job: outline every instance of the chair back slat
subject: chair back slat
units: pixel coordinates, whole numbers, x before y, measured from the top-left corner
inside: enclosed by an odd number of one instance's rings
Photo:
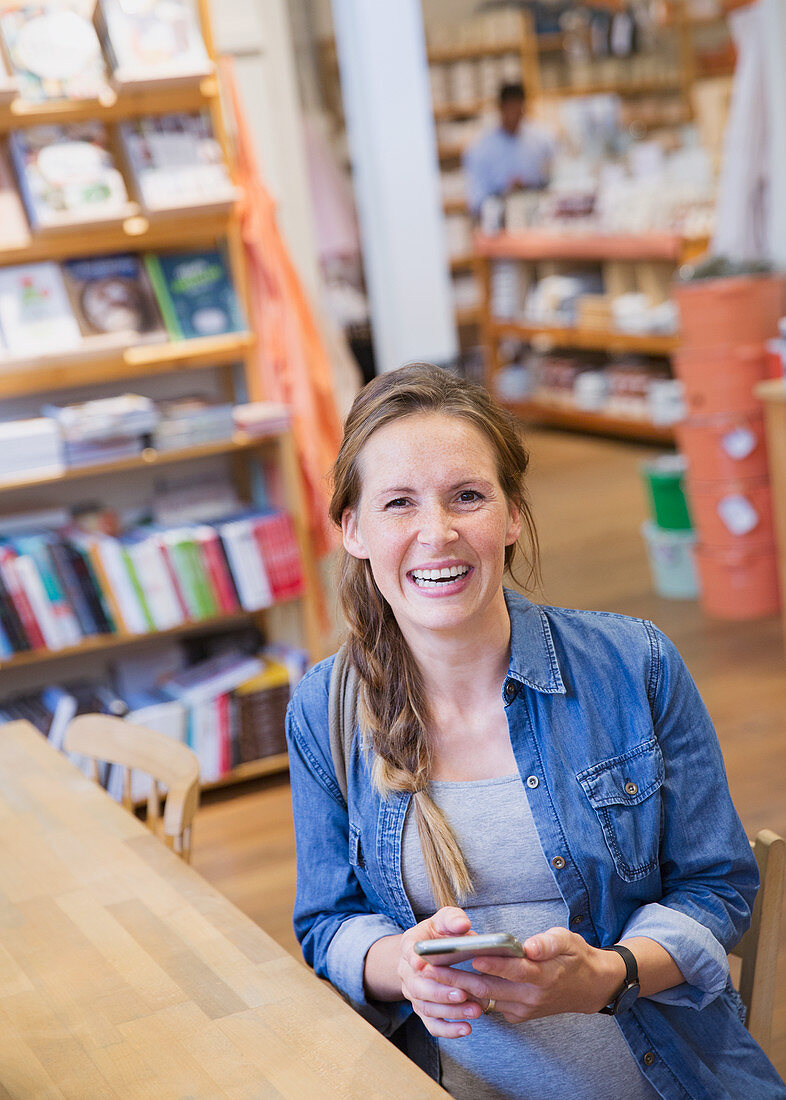
[[[731,953],[741,958],[740,975],[738,989],[747,1010],[746,1024],[751,1034],[766,1053],[770,1044],[775,993],[776,969],[779,947],[780,919],[786,869],[786,841],[771,830],[763,829],[751,843],[758,864],[761,884],[754,905],[750,927]]]
[[[154,827],[159,819],[158,782],[167,788],[163,818],[163,834],[166,841],[188,861],[190,857],[191,825],[199,803],[199,766],[196,756],[188,746],[163,734],[109,715],[88,714],[78,716],[69,724],[64,741],[64,750],[122,766],[125,770],[122,801],[131,807],[130,779],[132,770],[143,771],[151,777],[151,791],[148,801],[148,808],[154,807],[153,820],[149,823]]]

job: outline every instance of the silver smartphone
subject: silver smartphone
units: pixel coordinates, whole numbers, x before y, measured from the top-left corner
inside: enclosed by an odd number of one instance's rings
[[[414,947],[415,953],[437,965],[451,965],[481,955],[490,955],[525,958],[525,951],[520,941],[510,933],[491,933],[489,934],[466,935],[422,940],[415,943]]]

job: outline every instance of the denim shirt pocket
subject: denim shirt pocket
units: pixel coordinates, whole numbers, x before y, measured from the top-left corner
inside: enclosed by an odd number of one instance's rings
[[[664,781],[665,771],[661,749],[653,737],[621,755],[599,762],[580,772],[576,776],[600,823],[605,841],[620,877],[628,882],[644,878],[657,869],[662,823],[662,803],[658,793]]]

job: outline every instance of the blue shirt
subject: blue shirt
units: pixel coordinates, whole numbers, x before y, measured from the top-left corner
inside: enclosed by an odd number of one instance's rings
[[[569,927],[595,947],[639,934],[654,939],[669,951],[686,979],[681,986],[637,1001],[630,1011],[615,1018],[649,1082],[664,1098],[786,1098],[786,1087],[742,1024],[739,999],[729,980],[726,954],[747,928],[758,882],[756,862],[731,800],[717,738],[698,691],[673,644],[649,622],[613,614],[540,607],[506,590],[511,626],[511,655],[503,694],[512,746],[540,841],[569,914]],[[408,1003],[368,1004],[363,991],[364,958],[373,941],[409,928],[416,922],[401,879],[401,837],[410,796],[396,793],[383,800],[371,785],[369,762],[356,745],[347,764],[348,806],[338,788],[329,745],[328,704],[331,658],[315,666],[299,684],[288,709],[287,726],[298,867],[294,924],[306,961],[388,1034],[406,1020],[410,1053],[432,1076],[439,1072],[435,1044],[415,1019]]]
[[[491,195],[504,195],[517,180],[524,187],[544,187],[548,182],[553,148],[550,139],[543,133],[523,123],[517,133],[512,134],[500,127],[483,134],[464,152],[463,165],[467,179],[467,200],[470,211],[476,214],[485,198]]]

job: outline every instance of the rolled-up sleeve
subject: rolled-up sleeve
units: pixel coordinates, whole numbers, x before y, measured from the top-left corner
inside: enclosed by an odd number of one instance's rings
[[[655,994],[648,998],[661,1003],[685,1006],[701,1009],[725,989],[729,974],[727,955],[722,946],[706,927],[682,912],[659,903],[650,903],[639,908],[627,923],[620,938],[644,937],[655,941],[667,951],[681,971],[685,981],[679,985]]]

